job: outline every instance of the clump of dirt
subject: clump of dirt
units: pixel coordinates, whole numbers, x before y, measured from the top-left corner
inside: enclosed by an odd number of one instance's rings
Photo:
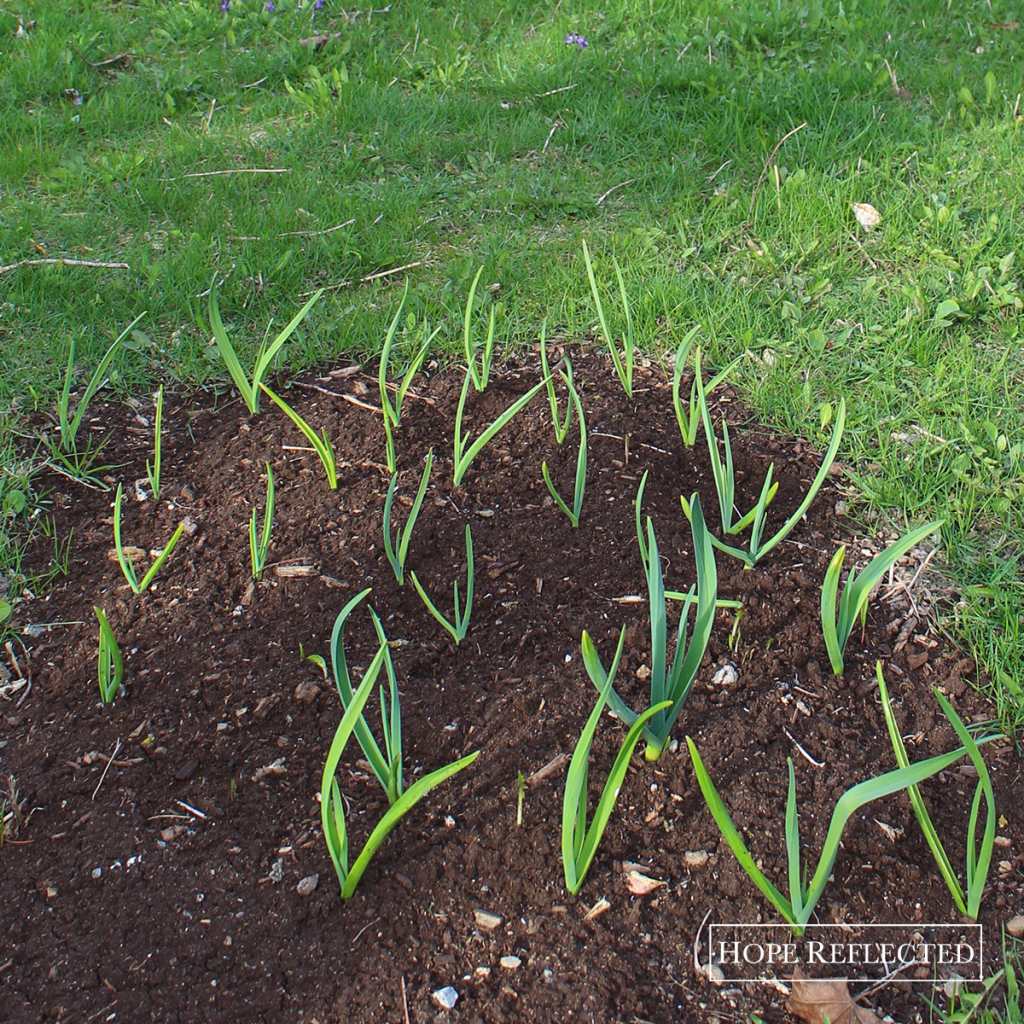
[[[159,550],[181,520],[189,529],[148,594],[132,594],[113,556],[111,495],[54,476],[49,482],[59,536],[72,536],[68,573],[47,596],[17,609],[35,628],[28,644],[33,685],[4,701],[0,769],[14,778],[25,810],[18,838],[0,849],[0,884],[8,951],[0,972],[7,1021],[434,1021],[701,1021],[755,1011],[766,1021],[790,1020],[776,989],[721,990],[693,971],[693,943],[702,921],[774,921],[775,915],[737,865],[704,805],[683,742],[652,765],[636,757],[580,897],[565,893],[559,851],[565,763],[597,696],[579,658],[580,633],[588,629],[607,665],[625,628],[620,694],[642,708],[651,653],[644,579],[636,542],[634,500],[642,473],[650,471],[642,511],[653,518],[668,587],[685,591],[694,581],[690,534],[679,498],[696,490],[713,527],[718,510],[703,436],[693,451],[682,447],[662,373],[639,366],[632,409],[601,356],[583,351],[573,359],[591,434],[587,491],[578,531],[552,503],[539,473],[545,459],[562,494],[571,496],[578,434],[557,447],[543,394],[485,448],[459,488],[452,488],[451,429],[462,378],[447,373],[417,382],[395,436],[401,461],[396,516],[404,522],[429,448],[436,462],[408,559],[429,594],[448,613],[453,580],[465,581],[464,526],[472,526],[477,588],[468,637],[456,648],[410,587],[399,588],[383,552],[384,439],[372,376],[347,368],[297,379],[287,398],[314,427],[325,426],[337,453],[339,489],[329,490],[315,453],[276,408],[251,418],[239,404],[199,392],[166,398],[161,499],[125,502],[124,543]],[[743,616],[724,608],[675,736],[691,735],[764,872],[785,890],[786,757],[795,758],[804,852],[813,865],[837,797],[858,780],[895,767],[875,689],[874,661],[881,657],[913,759],[949,749],[955,741],[930,690],[941,685],[965,718],[985,713],[967,683],[974,665],[930,628],[929,610],[906,588],[913,565],[873,602],[865,635],[851,637],[844,676],[832,677],[818,621],[819,586],[834,548],[850,539],[834,478],[790,537],[752,571],[719,554],[719,597],[742,601]],[[318,796],[324,759],[342,713],[334,683],[300,653],[325,656],[337,611],[365,586],[390,640],[400,686],[408,777],[479,749],[478,761],[421,802],[380,849],[353,899],[343,903],[320,831]],[[818,914],[822,921],[946,922],[956,915],[904,794],[852,818]],[[770,463],[780,484],[771,519],[777,525],[796,509],[820,464],[820,451],[755,426],[726,390],[715,408],[731,425],[741,509],[752,507]],[[151,454],[152,428],[134,409],[104,407],[89,424],[130,495]],[[988,951],[998,949],[998,924],[1021,909],[1019,815],[1007,814],[983,912]],[[973,780],[958,767],[922,786],[955,865],[963,861]],[[387,801],[353,741],[339,770],[354,851],[383,814]],[[125,654],[125,693],[109,708],[97,701],[95,604],[104,608]],[[474,435],[539,378],[537,365],[508,365],[470,405],[465,425]],[[278,497],[267,577],[252,586],[247,536],[251,511],[264,505],[266,461],[273,467]],[[348,659],[358,677],[378,647],[368,612],[359,608],[345,629]],[[1014,807],[1009,747],[986,747],[1000,808]],[[591,777],[603,780],[623,733],[606,717],[596,739]],[[881,990],[871,1001],[899,1017],[921,1005],[909,986]],[[668,884],[643,897],[627,889],[624,863]],[[434,994],[447,985],[458,993],[452,1012]],[[519,772],[529,779],[517,824]]]

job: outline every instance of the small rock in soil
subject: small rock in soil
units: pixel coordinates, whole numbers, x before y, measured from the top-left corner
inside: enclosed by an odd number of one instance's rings
[[[1024,936],[1024,916],[1018,914],[1008,922],[1006,926],[1006,930],[1012,937],[1017,938]]]
[[[458,1001],[459,995],[457,991],[451,986],[446,986],[432,993],[432,998],[437,1005],[444,1009],[453,1009]]]
[[[726,664],[717,670],[714,675],[712,681],[716,686],[730,686],[735,684],[738,680],[738,673],[735,667],[730,664]]]
[[[319,873],[314,873],[301,879],[296,888],[297,893],[303,897],[311,895],[317,887],[319,880]]]
[[[499,962],[501,967],[507,970],[514,970],[521,966],[522,961],[519,957],[512,955],[502,956]]]
[[[474,918],[478,926],[488,931],[493,930],[501,925],[503,918],[497,914],[481,909],[474,910]]]
[[[193,757],[187,761],[176,771],[174,776],[177,781],[184,781],[190,779],[195,773],[199,766],[199,759]]]
[[[705,866],[709,859],[709,855],[707,851],[703,850],[697,851],[686,851],[684,858],[684,863],[687,868],[691,870],[697,870]]]
[[[304,703],[309,703],[320,693],[320,687],[314,682],[309,681],[298,684],[294,692],[294,698]]]

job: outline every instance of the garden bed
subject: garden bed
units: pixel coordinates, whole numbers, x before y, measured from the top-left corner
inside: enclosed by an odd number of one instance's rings
[[[0,975],[4,1019],[16,1021],[487,1021],[619,1021],[788,1020],[784,995],[770,987],[723,991],[693,970],[693,940],[703,920],[755,922],[775,917],[725,845],[698,789],[683,737],[691,734],[736,822],[770,879],[785,880],[786,757],[794,757],[806,856],[814,867],[835,801],[851,784],[895,766],[878,698],[874,661],[881,657],[913,761],[951,749],[956,741],[931,691],[940,685],[966,720],[986,712],[970,686],[974,665],[935,629],[935,602],[915,551],[871,605],[865,638],[855,629],[842,678],[832,677],[818,618],[820,586],[835,547],[851,539],[839,474],[825,486],[796,530],[753,571],[719,553],[719,597],[743,602],[743,618],[721,609],[696,685],[673,733],[681,743],[652,765],[637,755],[580,896],[565,893],[559,849],[565,763],[598,696],[579,658],[584,628],[608,665],[623,625],[627,632],[618,690],[636,708],[645,700],[650,638],[633,503],[642,473],[650,471],[642,506],[655,525],[669,587],[685,590],[695,581],[689,529],[678,499],[696,490],[715,529],[717,506],[705,441],[683,448],[662,372],[638,366],[632,411],[606,359],[593,352],[573,358],[590,432],[588,484],[578,531],[552,503],[539,473],[545,458],[563,495],[572,493],[577,426],[559,449],[543,393],[483,450],[458,488],[452,489],[451,426],[462,380],[458,373],[418,379],[396,434],[400,473],[398,518],[403,521],[429,447],[436,456],[408,562],[440,608],[449,610],[452,579],[465,580],[464,528],[472,525],[477,590],[467,639],[456,648],[410,586],[398,588],[382,547],[382,512],[389,479],[374,377],[349,367],[300,377],[286,398],[314,427],[325,426],[337,452],[339,490],[329,491],[319,461],[295,428],[271,403],[255,418],[231,394],[178,394],[165,400],[162,500],[125,500],[124,543],[159,549],[183,519],[188,529],[149,594],[133,595],[113,557],[111,494],[50,477],[58,536],[72,535],[68,572],[46,597],[18,607],[21,622],[53,624],[28,638],[32,683],[4,700],[0,769],[14,778],[26,821],[0,852],[0,888],[8,950]],[[478,762],[427,796],[383,844],[352,899],[342,903],[320,827],[320,772],[343,710],[333,682],[299,652],[325,656],[338,610],[365,586],[390,640],[401,691],[407,766],[431,770],[478,749]],[[904,794],[866,807],[852,819],[817,917],[826,922],[928,922],[958,919]],[[777,524],[796,509],[820,463],[821,451],[752,426],[726,389],[716,404],[731,424],[741,509],[753,506],[770,462],[781,485],[770,515]],[[1008,743],[985,748],[1003,815],[983,916],[989,974],[999,966],[999,925],[1020,910],[1022,830]],[[104,456],[130,496],[152,453],[151,404],[96,407],[88,430],[110,438]],[[973,782],[958,765],[922,787],[954,865],[962,865]],[[339,770],[355,851],[388,805],[353,740]],[[470,405],[473,436],[540,377],[537,359],[506,367]],[[109,708],[97,700],[95,604],[104,608],[125,656],[125,693]],[[278,500],[266,578],[252,587],[247,523],[264,501],[265,459],[273,466]],[[367,610],[360,606],[345,629],[347,655],[358,679],[379,646]],[[905,1021],[925,1005],[908,986],[884,988],[869,1002]],[[606,715],[598,730],[591,775],[603,781],[623,733]],[[624,861],[669,884],[641,898],[627,889]],[[450,984],[460,995],[454,1011],[440,1010],[432,994]],[[858,565],[890,538],[855,541]],[[712,684],[716,668],[735,665],[735,683]],[[530,780],[517,826],[519,772]],[[297,887],[319,875],[311,894]]]

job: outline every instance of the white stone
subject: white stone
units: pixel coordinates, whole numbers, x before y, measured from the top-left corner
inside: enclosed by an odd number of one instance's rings
[[[458,1000],[459,996],[458,992],[451,986],[446,986],[432,993],[432,997],[435,1003],[442,1008],[450,1010],[454,1008]]]
[[[738,670],[731,664],[726,664],[719,668],[715,673],[712,680],[713,684],[717,686],[733,686],[738,680]]]

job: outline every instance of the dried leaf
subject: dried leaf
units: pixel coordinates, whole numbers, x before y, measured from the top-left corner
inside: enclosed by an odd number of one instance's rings
[[[867,232],[880,224],[882,219],[880,214],[872,205],[864,203],[853,203],[851,206],[858,222]]]
[[[602,896],[590,909],[584,917],[584,921],[589,921],[594,919],[607,911],[611,907],[611,903]]]
[[[794,972],[792,990],[787,1006],[788,1010],[806,1024],[824,1024],[825,1019],[832,1024],[878,1024],[878,1017],[869,1010],[856,1006],[849,994],[846,983],[841,981],[810,981],[798,967]]]
[[[633,893],[641,896],[646,895],[668,883],[654,879],[634,869],[626,872],[626,884],[629,890]]]

